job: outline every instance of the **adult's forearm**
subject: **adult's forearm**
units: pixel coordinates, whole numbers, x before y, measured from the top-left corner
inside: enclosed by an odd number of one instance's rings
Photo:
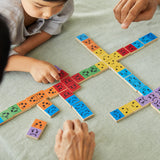
[[[43,31],[42,32],[32,36],[26,39],[21,45],[14,48],[14,50],[20,54],[20,55],[24,55],[28,53],[30,51],[34,49],[45,42],[52,37],[52,36],[47,33]]]

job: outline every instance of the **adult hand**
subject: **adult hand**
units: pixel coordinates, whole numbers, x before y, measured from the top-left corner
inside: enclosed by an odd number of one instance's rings
[[[115,6],[114,10],[114,14],[116,18],[121,25],[121,26],[123,29],[127,29],[132,22],[136,22],[146,20],[150,20],[153,16],[156,10],[157,6],[159,2],[159,0],[120,0],[120,2]]]
[[[95,136],[93,132],[88,132],[88,125],[85,123],[81,123],[78,119],[73,121],[69,120],[65,121],[63,126],[63,130],[59,129],[58,133],[57,133],[55,141],[55,151],[59,160],[92,160],[93,152],[94,154],[95,142]]]

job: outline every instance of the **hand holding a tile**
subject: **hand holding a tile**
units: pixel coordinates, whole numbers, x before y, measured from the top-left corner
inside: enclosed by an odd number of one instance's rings
[[[30,73],[34,79],[36,81],[40,83],[45,83],[45,84],[49,83],[53,83],[55,80],[59,80],[59,78],[60,78],[58,69],[53,65],[45,61],[37,60],[35,60],[30,68]]]
[[[120,2],[116,5],[114,9],[114,13],[115,17],[121,25],[121,26],[123,29],[127,29],[130,25],[133,22],[137,22],[145,20],[150,20],[153,16],[156,10],[158,4],[160,4],[160,0],[120,0]]]
[[[60,129],[57,134],[56,137],[55,147],[55,151],[59,160],[92,160],[92,158],[95,146],[95,136],[93,132],[88,132],[88,126],[86,123],[82,123],[78,120],[72,120],[74,121],[68,120],[66,121],[65,121],[63,126],[63,130]]]

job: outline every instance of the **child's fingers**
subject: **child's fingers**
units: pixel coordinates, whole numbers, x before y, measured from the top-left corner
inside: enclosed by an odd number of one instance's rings
[[[55,72],[57,71],[53,69],[50,73],[51,75],[54,79],[59,80],[60,78],[59,74],[57,73],[59,72]]]
[[[50,74],[45,78],[47,79],[49,83],[53,83],[55,80],[55,78],[51,75]]]
[[[50,82],[45,78],[43,78],[42,81],[42,83],[47,84]]]

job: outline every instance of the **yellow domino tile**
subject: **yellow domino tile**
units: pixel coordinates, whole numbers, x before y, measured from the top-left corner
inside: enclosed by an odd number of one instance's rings
[[[100,55],[107,54],[102,48],[98,48],[98,49],[92,52],[96,55]]]
[[[115,60],[118,61],[122,59],[123,58],[124,58],[122,55],[115,51],[116,52],[114,52],[110,54],[110,58]]]
[[[129,107],[131,106],[125,105],[121,106],[119,109],[125,116],[126,117],[134,113],[134,111]]]
[[[111,59],[108,61],[104,63],[106,63],[108,67],[112,68],[112,66],[116,65],[114,64],[119,62],[115,61],[117,60]]]
[[[125,105],[129,106],[134,112],[135,112],[143,108],[136,100],[134,100],[132,101]]]
[[[118,72],[124,69],[125,68],[121,63],[117,62],[112,66],[111,65],[112,70],[115,70],[113,71]]]
[[[95,66],[102,71],[107,70],[109,67],[102,61],[101,61],[97,63],[96,62]]]
[[[111,59],[109,54],[103,54],[100,59],[106,63],[107,62]]]

